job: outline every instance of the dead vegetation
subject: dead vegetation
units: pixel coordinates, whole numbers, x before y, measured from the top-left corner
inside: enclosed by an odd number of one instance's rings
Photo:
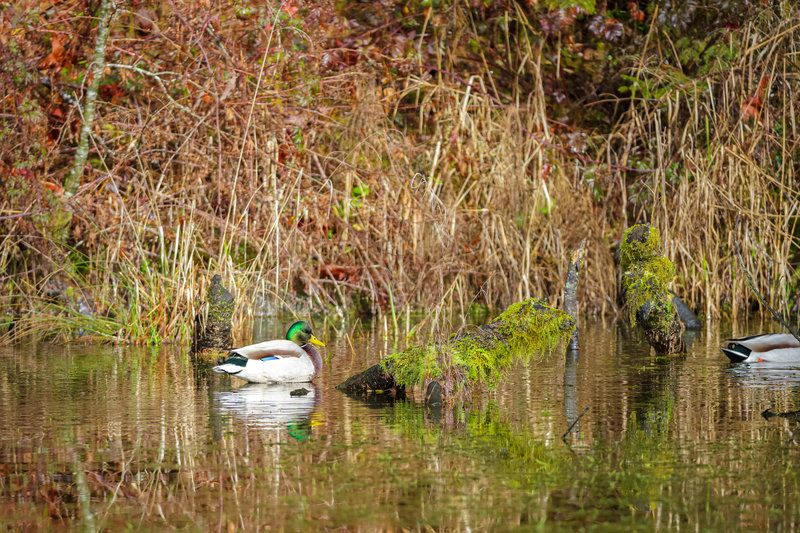
[[[715,318],[748,310],[753,300],[732,259],[732,225],[739,208],[745,216],[741,238],[755,282],[770,303],[788,309],[795,300],[796,209],[798,10],[787,2],[750,11],[739,29],[717,28],[705,39],[676,42],[638,7],[617,48],[617,21],[547,12],[538,23],[521,5],[504,7],[515,23],[501,30],[497,16],[460,4],[421,9],[398,19],[366,20],[359,4],[338,11],[328,4],[284,2],[278,10],[260,5],[171,1],[120,4],[113,23],[87,169],[76,195],[66,199],[61,188],[74,156],[80,122],[85,53],[89,55],[95,32],[81,10],[91,13],[94,3],[77,1],[8,7],[2,22],[4,144],[0,151],[0,170],[6,177],[0,193],[0,317],[6,342],[31,334],[67,339],[84,336],[134,342],[187,341],[197,299],[214,272],[237,294],[236,324],[243,337],[253,315],[286,311],[402,312],[409,309],[469,311],[475,303],[497,308],[531,297],[546,297],[557,307],[571,249],[587,239],[586,265],[578,295],[586,312],[618,314],[614,248],[628,225],[648,221],[661,231],[666,255],[678,267],[674,288],[705,316]],[[584,20],[585,46],[573,41],[563,60],[580,56],[584,66],[568,69],[552,53]],[[472,39],[483,43],[481,15],[501,48],[466,52]],[[61,205],[73,214],[67,237],[60,239],[51,213]],[[588,69],[586,93],[567,83]],[[552,30],[552,21],[564,15],[562,30]],[[608,65],[597,50],[616,57]],[[615,84],[613,95],[600,89]]]

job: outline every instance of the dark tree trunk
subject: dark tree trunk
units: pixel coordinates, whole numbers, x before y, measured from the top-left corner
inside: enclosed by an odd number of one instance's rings
[[[235,302],[233,295],[222,285],[221,276],[217,274],[213,277],[206,296],[207,314],[198,313],[195,317],[195,326],[192,347],[193,353],[214,358],[220,354],[228,352],[232,347],[231,323]]]

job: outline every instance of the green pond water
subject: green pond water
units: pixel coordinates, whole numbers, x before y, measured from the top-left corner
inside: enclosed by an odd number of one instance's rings
[[[228,376],[211,373],[193,364],[185,347],[36,346],[0,348],[0,527],[12,530],[49,530],[328,531],[509,531],[526,530],[673,531],[797,531],[800,527],[800,428],[797,417],[763,417],[765,409],[784,413],[800,409],[800,369],[790,366],[730,365],[718,348],[727,336],[756,333],[759,325],[713,328],[695,335],[685,357],[658,359],[649,356],[647,344],[623,326],[591,320],[582,327],[580,359],[577,363],[556,352],[511,373],[495,393],[477,393],[470,408],[427,412],[419,398],[395,402],[383,397],[350,398],[333,387],[403,344],[384,334],[383,324],[354,329],[316,324],[316,332],[329,342],[324,354],[335,356],[306,396],[290,396],[295,387],[243,386]],[[277,320],[265,322],[254,340],[280,336],[287,326]],[[563,440],[562,436],[581,412],[583,416]]]

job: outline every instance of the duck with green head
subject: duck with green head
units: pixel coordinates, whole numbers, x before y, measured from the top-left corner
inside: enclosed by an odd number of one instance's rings
[[[321,355],[315,346],[326,346],[313,333],[310,325],[304,321],[299,321],[292,324],[287,331],[286,339],[272,340],[231,350],[231,355],[222,360],[212,369],[216,372],[226,373],[248,382],[261,383],[299,383],[312,381],[321,371],[323,364]]]

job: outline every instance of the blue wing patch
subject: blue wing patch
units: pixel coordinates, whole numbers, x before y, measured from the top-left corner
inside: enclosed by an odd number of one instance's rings
[[[261,361],[268,361],[281,359],[279,357],[275,356],[269,356],[261,359]]]

